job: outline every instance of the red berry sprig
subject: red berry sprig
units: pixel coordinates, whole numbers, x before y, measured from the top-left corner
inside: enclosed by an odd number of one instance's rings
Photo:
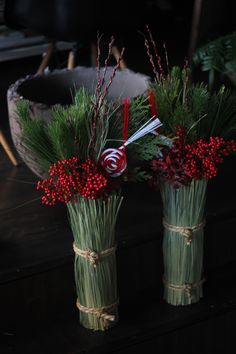
[[[50,167],[49,172],[50,178],[40,181],[38,180],[37,189],[44,189],[44,195],[42,198],[42,203],[49,205],[55,205],[59,201],[65,203],[76,200],[78,196],[90,199],[95,199],[100,197],[107,192],[106,188],[108,187],[108,180],[98,169],[94,162],[89,159],[82,163],[80,161],[78,157],[72,157],[72,158],[61,160],[55,163]]]
[[[236,142],[232,140],[228,141],[225,140],[221,137],[210,137],[209,142],[202,139],[198,140],[194,143],[185,145],[184,148],[185,155],[184,170],[185,174],[191,178],[198,179],[204,178],[209,179],[216,177],[218,170],[218,165],[223,163],[224,157],[229,155],[232,152],[236,152]]]
[[[236,152],[236,141],[232,140],[226,140],[221,137],[210,137],[209,141],[202,139],[197,140],[193,143],[186,143],[187,137],[184,127],[178,126],[176,129],[176,138],[170,148],[166,148],[162,150],[162,157],[153,159],[151,162],[151,168],[157,177],[161,180],[167,181],[175,187],[188,184],[193,179],[198,180],[202,178],[209,179],[216,177],[218,170],[218,165],[223,163],[224,157],[228,156],[231,152]]]

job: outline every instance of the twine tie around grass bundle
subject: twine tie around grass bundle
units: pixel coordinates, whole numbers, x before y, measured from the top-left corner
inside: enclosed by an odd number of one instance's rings
[[[199,282],[195,283],[176,284],[170,283],[165,279],[163,277],[163,282],[165,286],[166,287],[175,291],[180,291],[185,292],[186,296],[187,295],[189,302],[189,304],[191,304],[193,295],[193,290],[200,287],[205,281],[205,278],[201,279]]]
[[[97,265],[101,258],[109,256],[115,252],[116,250],[116,246],[110,248],[100,252],[97,252],[93,250],[87,249],[89,250],[83,250],[79,249],[73,242],[73,249],[76,255],[86,258],[90,263],[92,266],[96,268]]]
[[[205,220],[202,222],[196,225],[192,226],[179,226],[170,224],[163,219],[163,226],[167,229],[174,232],[181,234],[186,240],[187,245],[191,245],[192,241],[193,233],[205,227]]]
[[[116,248],[115,231],[118,214],[123,198],[117,193],[112,193],[105,202],[102,198],[85,200],[85,198],[78,198],[77,202],[68,203],[69,215],[74,238],[72,246],[74,251],[74,268],[76,289],[78,302],[77,307],[80,312],[80,323],[86,328],[97,331],[104,331],[114,326],[118,321],[118,306],[112,306],[111,312],[109,305],[117,302],[118,294],[116,264],[116,258],[115,254]],[[112,315],[116,317],[105,317]]]
[[[79,300],[77,299],[76,305],[79,310],[85,313],[90,314],[96,315],[98,319],[103,319],[105,329],[109,327],[109,322],[112,322],[116,320],[116,316],[108,313],[110,311],[114,309],[118,306],[118,301],[117,301],[112,304],[98,308],[91,307],[87,307],[80,304]]]

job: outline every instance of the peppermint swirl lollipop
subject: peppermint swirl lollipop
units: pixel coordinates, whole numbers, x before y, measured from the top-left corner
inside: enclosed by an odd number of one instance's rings
[[[108,174],[112,177],[117,177],[121,175],[126,169],[127,167],[127,163],[125,151],[121,149],[111,148],[107,148],[109,149],[104,150],[100,158],[100,163],[101,165]]]
[[[130,137],[124,142],[122,147],[118,148],[110,148],[103,151],[100,158],[100,164],[108,174],[112,177],[118,177],[124,172],[127,167],[127,163],[125,149],[128,145],[139,139],[149,133],[151,133],[161,126],[162,124],[159,119],[153,116]]]

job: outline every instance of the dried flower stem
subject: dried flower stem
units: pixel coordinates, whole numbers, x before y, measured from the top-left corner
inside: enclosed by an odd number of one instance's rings
[[[100,55],[100,41],[102,37],[98,35],[97,38],[98,51],[97,62],[97,78],[96,95],[94,105],[94,113],[92,122],[91,141],[91,145],[92,149],[94,149],[96,138],[96,132],[97,122],[100,112],[102,106],[107,95],[109,89],[112,83],[115,76],[116,72],[120,66],[121,61],[123,58],[124,49],[123,47],[119,57],[117,63],[114,67],[107,85],[105,85],[105,79],[108,68],[108,66],[109,60],[112,54],[112,49],[114,42],[114,38],[112,35],[108,48],[108,53],[104,63],[104,70],[102,78],[101,78]]]
[[[165,41],[163,44],[163,46],[165,55],[166,65],[168,74],[168,78],[170,73],[169,66],[169,62],[167,50]]]
[[[147,50],[147,54],[149,58],[149,60],[151,64],[153,71],[153,72],[155,75],[157,80],[159,80],[159,74],[155,64],[154,61],[153,57],[151,53],[149,43],[147,39],[145,37],[144,43]]]
[[[151,32],[148,25],[146,25],[146,29],[150,39],[155,55],[156,61],[157,59],[157,63],[160,73],[160,77],[163,77],[164,76],[164,72],[161,64],[161,58],[159,54],[158,53],[156,44],[154,40]]]
[[[104,66],[104,70],[102,79],[101,84],[101,88],[102,88],[105,82],[105,79],[107,71],[109,60],[112,54],[112,49],[114,42],[114,37],[112,36],[108,46],[108,52],[106,60],[105,58]],[[100,92],[100,95],[102,95],[102,92]]]
[[[187,88],[189,79],[189,75],[187,73],[188,63],[186,59],[185,64],[183,70],[184,73],[186,73],[185,77],[184,75],[183,84],[183,104],[187,104]]]
[[[122,48],[122,50],[117,62],[117,63],[114,67],[111,75],[110,78],[108,85],[107,84],[104,90],[103,95],[101,97],[101,104],[102,104],[105,98],[112,83],[115,76],[116,72],[120,67],[121,60],[123,59],[123,56],[125,48]]]
[[[97,79],[96,92],[100,92],[101,88],[101,84],[100,67],[100,55],[101,57],[100,43],[103,36],[103,33],[101,36],[98,31],[97,36],[97,56],[96,60],[97,68]]]

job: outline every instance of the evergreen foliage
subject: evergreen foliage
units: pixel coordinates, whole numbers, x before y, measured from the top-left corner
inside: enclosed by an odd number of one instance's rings
[[[56,105],[51,111],[51,118],[49,123],[45,123],[40,117],[30,117],[29,102],[22,100],[18,102],[17,111],[22,129],[22,143],[34,160],[36,159],[46,173],[51,165],[55,162],[59,160],[67,159],[73,156],[77,156],[82,160],[89,158],[98,161],[102,151],[108,147],[117,148],[122,146],[123,112],[123,107],[120,103],[104,101],[99,111],[96,122],[96,130],[94,135],[93,127],[94,111],[96,96],[88,93],[86,89],[80,88],[76,94],[72,105],[66,106]],[[160,143],[159,139],[153,135],[149,135],[142,138],[140,142],[135,142],[127,147],[127,155],[129,167],[129,174],[138,174],[138,169],[134,169],[141,161],[150,159],[157,150]],[[131,100],[129,111],[129,124],[128,135],[130,136],[147,121],[147,117],[149,117],[150,106],[145,96],[141,96]],[[132,178],[141,178],[141,176],[133,176]]]
[[[227,73],[230,78],[235,85],[236,83],[236,32],[223,36],[211,41],[197,50],[194,55],[193,60],[196,65],[201,65],[202,71],[209,72],[209,86],[212,87],[214,82],[216,72],[223,74]]]
[[[170,73],[165,77],[160,77],[152,86],[155,96],[158,115],[163,125],[161,129],[161,133],[169,137],[175,137],[175,130],[177,125],[182,125],[186,127],[190,141],[201,138],[209,139],[210,136],[220,136],[226,139],[230,139],[235,137],[236,129],[236,98],[235,94],[226,89],[222,86],[220,90],[212,94],[209,90],[207,85],[203,83],[193,83],[190,79],[190,71],[186,67],[182,70],[178,67],[173,67]]]

